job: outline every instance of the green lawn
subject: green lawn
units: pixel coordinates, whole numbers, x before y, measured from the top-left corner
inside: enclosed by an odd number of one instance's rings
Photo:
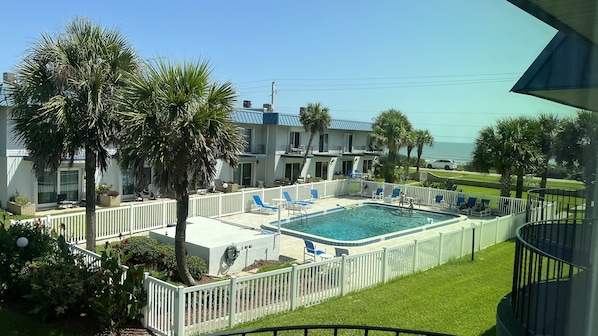
[[[297,311],[269,316],[253,322],[237,326],[233,329],[247,329],[272,326],[311,324],[339,324],[372,325],[432,331],[461,335],[495,335],[496,307],[502,297],[510,291],[511,287],[514,251],[514,242],[505,242],[475,253],[476,262],[471,262],[471,255],[430,270],[394,280],[386,284],[330,300],[319,305],[295,310]]]

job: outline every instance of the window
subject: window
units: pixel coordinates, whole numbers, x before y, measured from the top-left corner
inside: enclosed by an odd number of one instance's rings
[[[300,133],[298,132],[290,132],[289,143],[290,147],[293,148],[299,148],[300,144]]]
[[[57,172],[45,172],[41,175],[37,177],[37,187],[38,191],[37,196],[37,200],[38,204],[45,204],[57,202],[57,194],[66,194],[66,200],[73,201],[79,201],[80,182],[79,184],[80,170],[60,170]]]
[[[300,171],[300,163],[287,163],[285,166],[285,178],[291,180],[291,181],[295,180],[299,177]]]
[[[319,137],[319,152],[328,152],[328,141],[329,135],[327,134],[321,134]]]
[[[79,174],[77,170],[67,170],[65,171],[60,171],[60,194],[66,194],[66,200],[73,201],[79,201]]]
[[[315,169],[316,169],[315,173],[315,177],[317,177],[327,180],[328,176],[328,162],[316,162],[316,164]]]
[[[373,165],[373,160],[363,160],[363,167],[362,171],[363,173],[367,173],[371,174],[374,172]]]
[[[244,137],[245,142],[246,140],[246,144],[244,150],[247,153],[252,153],[252,133],[253,129],[244,129],[242,130],[242,134]]]
[[[57,172],[45,172],[37,178],[38,188],[38,204],[52,203],[56,202],[57,188]]]
[[[353,170],[353,161],[351,160],[343,160],[342,163],[342,174],[347,176],[351,174]]]
[[[353,148],[353,134],[345,134],[344,137],[344,146],[343,151],[346,152],[351,153]]]
[[[233,175],[233,181],[239,185],[243,187],[246,187],[251,186],[252,168],[252,163],[240,163],[238,167],[234,170]]]
[[[133,195],[136,191],[147,190],[149,185],[151,182],[151,168],[147,167],[144,170],[144,182],[140,184],[136,182],[132,171],[128,170],[122,172],[122,195]]]

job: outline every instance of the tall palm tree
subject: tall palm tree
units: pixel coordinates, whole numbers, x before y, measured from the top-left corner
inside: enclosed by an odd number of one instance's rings
[[[120,146],[121,164],[124,168],[131,169],[137,181],[143,181],[144,167],[150,166],[154,169],[152,182],[168,194],[173,195],[177,202],[177,220],[175,240],[175,252],[178,272],[182,280],[188,285],[196,283],[188,269],[185,252],[186,229],[189,201],[189,185],[197,181],[209,181],[216,177],[216,162],[218,157],[235,168],[238,163],[238,158],[245,145],[245,141],[233,123],[230,116],[236,102],[236,92],[230,82],[222,83],[212,81],[210,77],[211,71],[207,61],[178,63],[159,60],[154,65],[149,65],[144,73],[129,77],[128,84],[129,88],[121,100],[123,112],[123,126]]]
[[[555,144],[555,159],[570,169],[582,169],[584,182],[586,189],[586,204],[592,204],[593,196],[596,185],[596,169],[598,154],[598,119],[598,113],[587,111],[578,111],[575,118],[567,118],[562,121],[562,130],[557,137]],[[591,215],[593,206],[588,206],[587,212]]]
[[[416,170],[418,174],[419,172],[420,162],[423,151],[424,145],[433,146],[434,144],[434,138],[429,131],[430,130],[414,130],[415,138],[415,142],[417,150],[417,157]]]
[[[560,120],[557,115],[549,114],[541,114],[538,118],[539,132],[538,137],[540,143],[540,147],[543,157],[540,188],[546,188],[548,173],[550,159],[554,157],[554,144],[560,129]]]
[[[527,118],[520,117],[515,119],[511,118],[499,120],[496,126],[489,126],[482,129],[476,140],[473,155],[472,165],[477,171],[486,172],[494,168],[501,176],[501,196],[509,197],[511,188],[511,174],[517,174],[516,197],[521,198],[523,189],[523,177],[525,172],[532,171],[538,167],[541,161],[542,157],[536,137],[538,124]]]
[[[404,140],[406,148],[407,156],[407,163],[405,166],[405,171],[408,173],[411,163],[410,158],[411,160],[411,153],[413,149],[417,147],[416,139],[416,135],[414,130],[410,130],[412,131],[407,132]]]
[[[400,148],[406,145],[406,140],[407,135],[412,129],[412,125],[404,113],[394,109],[389,109],[382,112],[374,119],[373,126],[373,138],[376,142],[378,147],[382,147],[386,146],[389,152],[389,160],[395,163],[398,163],[399,152]]]
[[[113,143],[114,133],[117,128],[114,99],[122,88],[122,73],[137,71],[138,65],[137,56],[130,43],[125,40],[117,30],[103,28],[82,17],[71,22],[63,33],[54,38],[44,33],[17,68],[17,81],[9,94],[14,105],[12,112],[16,136],[27,148],[36,176],[43,174],[45,170],[56,171],[66,159],[71,167],[75,158],[83,150],[85,158],[86,230],[86,248],[94,252],[96,239],[95,208],[96,202],[95,179],[97,167],[103,172],[108,168],[110,160],[108,149]]]
[[[310,135],[306,151],[305,151],[301,166],[299,170],[301,173],[305,165],[310,149],[312,145],[313,139],[317,133],[325,133],[331,123],[331,117],[329,113],[329,108],[324,106],[319,102],[311,103],[310,101],[305,109],[301,109],[299,117],[300,121],[303,125],[306,132],[310,132]]]

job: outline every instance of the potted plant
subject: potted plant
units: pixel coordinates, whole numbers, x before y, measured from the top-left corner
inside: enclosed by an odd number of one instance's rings
[[[120,194],[118,191],[109,189],[112,188],[103,184],[96,188],[96,192],[98,193],[99,203],[102,206],[108,207],[119,206],[121,202]]]
[[[29,197],[22,195],[17,191],[9,199],[7,210],[10,212],[15,214],[22,215],[35,216],[36,208],[35,204],[31,203]]]

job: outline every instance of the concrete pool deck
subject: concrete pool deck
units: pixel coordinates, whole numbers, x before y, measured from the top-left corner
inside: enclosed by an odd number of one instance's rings
[[[350,254],[355,254],[365,252],[380,250],[384,247],[392,247],[433,236],[437,236],[441,232],[449,232],[457,230],[463,227],[469,227],[472,223],[477,223],[485,221],[494,220],[496,216],[466,218],[465,215],[463,219],[457,223],[404,236],[380,242],[362,246],[348,247],[342,247],[348,249]],[[261,225],[276,221],[279,216],[275,213],[271,214],[257,213],[245,213],[241,214],[220,217],[219,221],[243,226],[257,230],[262,230]],[[295,260],[299,263],[303,263],[304,251],[304,243],[303,239],[293,237],[283,234],[280,238],[280,260],[285,261]],[[347,206],[362,202],[384,203],[382,200],[377,200],[356,196],[347,196],[345,197],[333,197],[320,199],[315,205],[307,210],[307,214],[311,214],[317,212],[342,206]],[[334,255],[335,246],[317,243],[316,248],[321,249],[325,249],[327,254]],[[281,210],[281,220],[296,216],[297,214],[290,213],[286,210]],[[415,209],[432,210],[442,212],[442,209],[426,206],[416,205]],[[448,209],[444,209],[449,213]]]

